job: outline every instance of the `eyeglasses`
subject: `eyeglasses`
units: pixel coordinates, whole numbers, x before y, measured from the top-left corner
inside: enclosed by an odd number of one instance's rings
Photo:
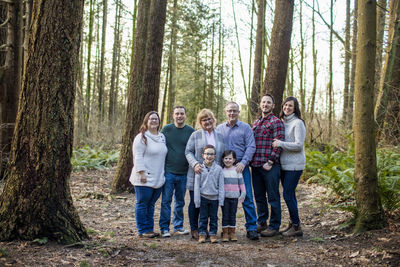
[[[213,156],[216,154],[214,153],[203,153],[203,155],[209,156]]]
[[[202,119],[201,118],[201,122],[205,122],[213,120],[211,117],[206,118]]]
[[[233,114],[240,112],[237,110],[226,110],[227,113],[235,113]]]
[[[149,118],[150,121],[158,121],[158,118]]]

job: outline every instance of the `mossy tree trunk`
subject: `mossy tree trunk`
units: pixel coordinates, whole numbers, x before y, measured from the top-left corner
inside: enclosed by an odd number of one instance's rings
[[[276,0],[275,5],[275,13],[273,27],[271,35],[269,55],[267,61],[267,66],[263,88],[263,93],[269,93],[274,96],[275,100],[274,114],[278,114],[281,108],[282,101],[286,78],[287,72],[291,37],[293,18],[294,0]]]
[[[27,240],[44,237],[63,243],[71,243],[87,238],[87,234],[73,205],[68,182],[71,170],[70,158],[72,154],[73,122],[74,91],[75,87],[80,39],[80,29],[82,25],[83,0],[55,1],[38,0],[34,2],[25,70],[19,101],[19,105],[11,151],[10,162],[8,171],[9,175],[0,199],[0,240],[22,239]]]
[[[385,219],[378,190],[378,184],[376,162],[375,125],[374,118],[374,95],[375,61],[375,56],[376,44],[376,1],[370,0],[358,1],[358,31],[356,73],[355,80],[355,99],[354,124],[353,124],[355,144],[355,168],[354,175],[356,186],[357,222],[356,223],[355,232],[381,228],[385,225]]]
[[[130,188],[129,178],[133,164],[132,157],[132,143],[135,136],[138,132],[141,124],[146,113],[152,110],[157,110],[158,104],[161,67],[162,52],[166,14],[166,8],[167,0],[140,0],[138,6],[138,13],[134,47],[133,64],[128,92],[128,99],[124,130],[122,141],[122,146],[116,174],[113,181],[113,193],[123,192]]]

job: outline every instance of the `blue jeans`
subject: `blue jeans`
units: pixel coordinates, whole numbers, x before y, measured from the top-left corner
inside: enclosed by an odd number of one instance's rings
[[[281,180],[283,188],[283,197],[285,201],[289,211],[290,219],[293,225],[298,226],[300,223],[296,194],[295,193],[297,185],[303,171],[302,170],[298,171],[286,171],[282,170],[281,176]]]
[[[183,225],[184,219],[183,209],[185,204],[186,182],[187,178],[186,175],[177,175],[169,172],[165,172],[165,183],[162,190],[162,198],[160,216],[159,225],[162,233],[164,231],[169,231],[169,227],[171,219],[171,204],[175,189],[174,207],[173,216],[173,221],[174,231],[178,230],[183,229]]]
[[[222,227],[235,227],[236,225],[236,216],[238,203],[238,199],[236,198],[225,198],[224,202],[224,206],[222,208]]]
[[[139,234],[147,233],[154,231],[154,210],[155,204],[162,192],[162,188],[155,189],[155,188],[144,186],[135,186],[136,198],[135,213],[136,223]]]
[[[247,231],[252,231],[257,229],[257,217],[256,210],[253,199],[252,179],[251,176],[249,166],[246,166],[242,173],[246,190],[246,196],[244,201],[242,205],[245,215],[246,222],[245,225]]]
[[[188,213],[189,217],[190,227],[192,231],[197,231],[199,227],[199,222],[200,208],[196,208],[194,202],[194,192],[193,190],[189,190],[190,200],[190,202],[188,206]]]
[[[218,200],[210,200],[203,197],[201,197],[200,212],[200,221],[199,234],[202,235],[206,235],[207,233],[208,219],[210,219],[209,222],[209,235],[212,236],[217,234],[218,226]]]
[[[281,222],[281,214],[280,195],[279,191],[280,173],[280,164],[274,164],[271,169],[272,170],[267,171],[261,167],[252,167],[253,173],[253,185],[256,203],[257,206],[258,220],[257,220],[260,225],[267,222],[269,213],[268,208],[268,202],[271,208],[271,212],[269,224],[269,228],[276,230],[279,230]],[[267,200],[266,193],[268,196],[268,201]]]

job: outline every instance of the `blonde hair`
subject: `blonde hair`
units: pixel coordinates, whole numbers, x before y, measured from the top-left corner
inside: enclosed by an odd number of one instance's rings
[[[196,125],[196,129],[200,129],[202,128],[201,124],[201,120],[209,117],[213,119],[213,127],[215,130],[216,124],[216,120],[212,111],[208,109],[204,108],[197,114]]]

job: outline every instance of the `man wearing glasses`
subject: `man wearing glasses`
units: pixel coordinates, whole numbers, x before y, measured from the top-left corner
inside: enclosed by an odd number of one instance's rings
[[[248,166],[256,149],[253,132],[250,126],[238,119],[240,111],[239,106],[236,102],[228,102],[226,105],[225,110],[227,121],[217,126],[217,131],[224,136],[225,149],[235,151],[237,158],[236,170],[238,173],[242,173],[246,189],[246,196],[242,205],[244,210],[246,221],[245,225],[247,232],[247,238],[254,240],[258,240],[259,238],[257,231],[257,219],[256,210],[254,205],[250,171]]]

